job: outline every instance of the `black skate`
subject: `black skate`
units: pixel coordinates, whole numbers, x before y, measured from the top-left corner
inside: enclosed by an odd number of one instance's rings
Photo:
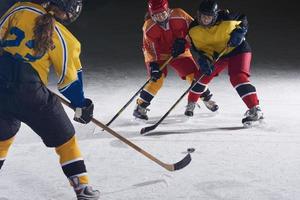
[[[245,116],[246,117],[242,119],[242,122],[245,128],[246,126],[246,128],[251,127],[257,125],[264,119],[263,113],[260,108],[259,106],[256,106],[252,108],[247,111],[246,110]]]
[[[188,103],[186,107],[185,113],[184,114],[189,117],[192,117],[194,115],[194,111],[196,104],[196,102],[188,102]]]
[[[86,186],[78,190],[75,190],[77,196],[77,200],[98,200],[100,197],[100,192],[97,190],[92,190],[94,189],[90,186]]]
[[[148,109],[147,108],[142,106],[142,105],[137,104],[136,107],[133,112],[133,116],[140,119],[144,120],[148,120],[147,112],[150,110]]]

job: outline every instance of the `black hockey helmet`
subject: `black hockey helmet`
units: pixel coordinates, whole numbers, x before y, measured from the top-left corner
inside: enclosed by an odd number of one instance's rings
[[[213,17],[212,24],[211,22],[210,26],[214,24],[216,20],[218,15],[219,9],[217,2],[214,0],[203,0],[200,4],[198,8],[197,17],[198,17],[198,21],[201,25],[201,22],[199,20],[201,15],[211,16]]]
[[[51,3],[49,4],[52,4],[56,6],[65,12],[66,12],[68,19],[63,21],[64,24],[69,24],[73,22],[78,18],[81,13],[83,5],[82,0],[49,0],[47,1]]]

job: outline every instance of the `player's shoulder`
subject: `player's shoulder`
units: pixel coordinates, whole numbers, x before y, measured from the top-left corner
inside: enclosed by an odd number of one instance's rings
[[[148,32],[153,30],[153,29],[156,25],[156,23],[150,18],[149,18],[145,20],[143,27],[143,31],[144,33],[148,33]]]
[[[170,16],[173,17],[190,17],[190,15],[185,11],[181,8],[172,8],[171,11]]]
[[[195,20],[192,22],[191,23],[189,27],[189,30],[194,29],[192,28],[198,27],[199,23],[198,24],[197,20]]]
[[[17,2],[11,7],[10,12],[16,13],[21,12],[36,14],[41,15],[47,12],[46,11],[41,5],[35,3],[29,2]]]

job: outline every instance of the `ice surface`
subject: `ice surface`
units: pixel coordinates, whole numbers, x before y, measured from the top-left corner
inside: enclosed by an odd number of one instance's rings
[[[265,116],[264,124],[260,127],[249,129],[242,129],[241,120],[246,109],[238,95],[231,86],[226,72],[214,79],[210,87],[220,108],[218,113],[211,113],[201,103],[201,109],[196,109],[193,119],[187,119],[183,115],[186,98],[181,102],[165,121],[148,136],[139,135],[140,128],[149,125],[134,120],[132,116],[134,101],[110,127],[156,157],[167,163],[178,162],[186,153],[187,148],[195,148],[192,163],[183,170],[172,172],[167,171],[110,135],[92,124],[84,125],[74,123],[90,177],[92,186],[102,191],[101,200],[263,200],[300,200],[300,130],[299,121],[300,101],[299,88],[300,84],[299,53],[300,47],[298,39],[299,26],[295,23],[296,12],[281,17],[281,9],[291,11],[281,4],[270,7],[269,1],[227,1],[223,3],[235,10],[247,11],[250,23],[249,38],[254,50],[253,70],[251,79],[256,87]],[[145,1],[135,0],[133,4],[115,0],[97,0],[97,7],[90,1],[86,2],[89,12],[83,12],[81,18],[71,28],[82,43],[82,58],[85,70],[85,96],[92,98],[95,104],[95,118],[104,123],[108,122],[146,80],[140,45]],[[38,137],[23,123],[0,174],[0,200],[61,200],[74,199],[74,194],[61,170],[57,157],[53,149],[47,149]],[[183,92],[189,86],[172,72],[150,107],[149,121],[154,122],[162,116]],[[197,1],[172,1],[185,8],[191,3],[190,11],[196,9]],[[55,89],[55,81],[51,79],[50,88]],[[73,118],[73,112],[66,107],[69,116]],[[10,0],[1,0],[2,3]]]
[[[187,199],[191,200],[206,199],[239,200],[244,199],[295,200],[300,198],[300,177],[299,173],[300,161],[300,148],[299,123],[300,97],[297,91],[300,83],[299,78],[299,71],[289,73],[267,70],[254,70],[252,80],[258,91],[262,108],[265,114],[265,123],[260,127],[249,129],[242,129],[241,119],[246,108],[231,86],[226,73],[215,79],[211,85],[214,96],[220,107],[218,114],[211,113],[203,106],[196,110],[195,116],[191,119],[187,119],[183,115],[186,99],[182,101],[164,122],[149,136],[140,136],[139,131],[142,127],[150,125],[134,121],[132,115],[134,103],[129,106],[111,126],[116,131],[133,142],[163,161],[169,163],[176,162],[186,154],[186,149],[192,147],[197,150],[192,154],[193,159],[191,164],[181,171],[171,172],[167,171],[102,130],[92,124],[82,125],[75,123],[77,135],[80,139],[80,144],[91,179],[91,183],[102,191],[102,199],[129,199],[134,200],[147,199],[151,200],[172,199]],[[23,125],[1,172],[0,191],[0,200],[7,199],[11,200],[20,199],[49,199],[53,200],[68,199],[74,199],[72,191],[60,168],[54,150],[45,148],[38,137],[27,127]],[[135,77],[127,77],[125,70],[118,76],[109,76],[105,74],[88,72],[86,78],[86,95],[95,101],[95,117],[105,124],[114,115],[145,81],[144,70],[142,69],[135,73]],[[152,103],[149,114],[149,122],[156,122],[189,85],[181,80],[171,73],[162,89]],[[73,112],[66,108],[71,118]]]

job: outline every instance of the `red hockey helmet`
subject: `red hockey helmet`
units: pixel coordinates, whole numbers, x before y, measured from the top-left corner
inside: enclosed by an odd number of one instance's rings
[[[160,12],[167,11],[168,11],[169,7],[168,0],[149,0],[148,3],[148,10],[151,16],[152,15]]]

